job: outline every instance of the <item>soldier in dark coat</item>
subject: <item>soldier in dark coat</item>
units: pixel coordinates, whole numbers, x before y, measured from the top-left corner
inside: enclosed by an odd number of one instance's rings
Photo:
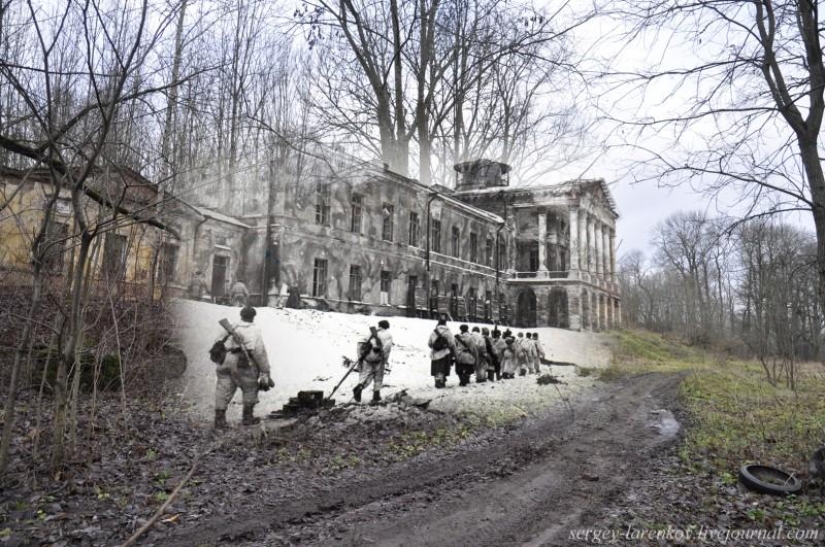
[[[450,374],[450,370],[455,357],[455,340],[453,335],[447,326],[447,320],[445,315],[440,315],[437,326],[431,334],[428,341],[428,345],[431,349],[431,374],[435,379],[435,387],[440,389],[446,387],[446,379]]]
[[[460,333],[455,336],[456,344],[456,371],[460,381],[459,385],[466,386],[469,382],[469,378],[475,371],[476,364],[479,358],[478,353],[478,349],[475,341],[469,331],[469,327],[465,324],[460,325]]]

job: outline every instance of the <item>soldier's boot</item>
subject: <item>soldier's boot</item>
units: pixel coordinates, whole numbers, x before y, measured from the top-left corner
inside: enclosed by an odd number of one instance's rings
[[[215,409],[214,429],[226,429],[228,426],[226,419],[226,409]]]
[[[242,425],[246,426],[250,425],[254,425],[260,423],[260,418],[253,416],[254,408],[254,404],[243,404],[243,410]]]
[[[378,404],[381,400],[380,392],[378,390],[374,390],[373,393],[373,397],[371,403],[372,405]]]
[[[357,384],[353,390],[353,396],[355,401],[357,402],[361,402],[362,398],[362,394],[363,388],[361,384]]]

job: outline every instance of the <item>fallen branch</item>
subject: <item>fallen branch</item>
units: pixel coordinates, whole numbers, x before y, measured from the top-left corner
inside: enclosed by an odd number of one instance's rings
[[[156,523],[168,507],[176,498],[183,487],[193,475],[200,461],[201,454],[197,454],[194,459],[192,465],[187,474],[173,491],[165,502],[147,522],[120,546],[123,547],[128,547],[132,545]]]

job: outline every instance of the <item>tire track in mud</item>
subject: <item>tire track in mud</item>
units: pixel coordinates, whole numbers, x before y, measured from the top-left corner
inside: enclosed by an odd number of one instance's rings
[[[245,541],[250,545],[279,545],[296,530],[300,530],[300,544],[347,545],[363,543],[392,546],[439,545],[566,545],[564,534],[584,512],[620,491],[625,484],[625,475],[638,473],[651,450],[668,439],[652,428],[651,411],[674,404],[678,385],[684,375],[666,375],[650,373],[607,384],[579,398],[570,410],[558,408],[543,416],[531,419],[505,433],[498,431],[447,454],[426,454],[375,472],[371,477],[343,484],[328,491],[310,492],[301,498],[287,501],[249,500],[257,508],[201,524],[195,529],[182,530],[165,540],[164,545],[190,545]]]

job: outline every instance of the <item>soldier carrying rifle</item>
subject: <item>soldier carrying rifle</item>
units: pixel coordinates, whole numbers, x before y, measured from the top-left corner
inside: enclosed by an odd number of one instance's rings
[[[270,366],[260,329],[252,323],[257,312],[254,308],[247,306],[240,311],[241,322],[231,326],[225,319],[220,322],[228,334],[217,341],[210,352],[211,359],[218,365],[216,369],[217,377],[215,400],[215,429],[227,428],[226,413],[228,405],[239,387],[242,392],[243,414],[242,425],[253,425],[261,421],[253,415],[254,406],[258,403],[258,390],[268,391],[274,384],[270,377]],[[221,345],[225,349],[221,353]]]

